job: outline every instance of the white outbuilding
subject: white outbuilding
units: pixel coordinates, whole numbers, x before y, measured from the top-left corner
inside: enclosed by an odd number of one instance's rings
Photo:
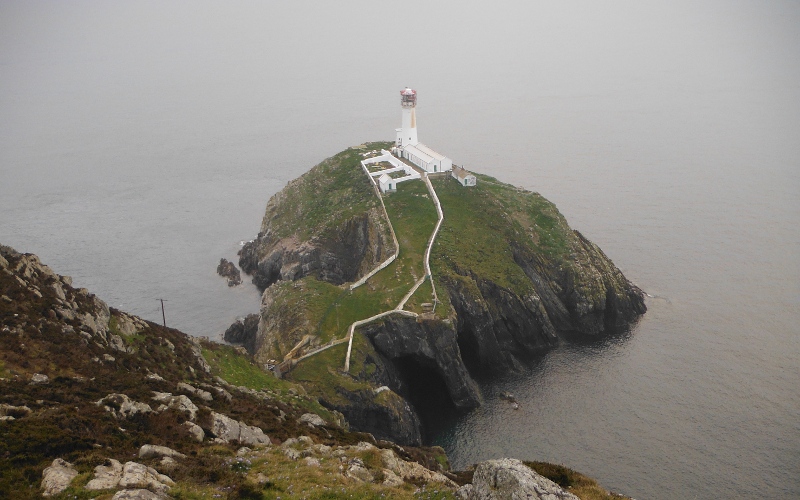
[[[472,186],[476,186],[476,176],[472,174],[462,167],[456,166],[452,167],[451,176],[455,179],[461,184],[466,187]]]
[[[395,180],[388,174],[384,173],[379,177],[378,181],[379,187],[382,193],[385,193],[389,191],[395,191],[397,187]]]

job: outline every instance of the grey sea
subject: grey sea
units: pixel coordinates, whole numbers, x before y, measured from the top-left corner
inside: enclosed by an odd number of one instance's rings
[[[235,259],[241,242],[256,236],[267,198],[322,159],[366,140],[392,140],[400,121],[399,90],[408,85],[417,90],[419,139],[471,169],[538,192],[556,203],[572,226],[597,243],[631,280],[647,292],[649,312],[626,332],[599,340],[576,339],[529,362],[526,372],[481,383],[486,404],[469,414],[438,419],[429,429],[432,442],[445,446],[456,468],[501,455],[563,463],[595,478],[610,489],[641,499],[800,498],[800,3],[789,1],[732,1],[404,2],[345,1],[341,2],[38,2],[0,1],[0,242],[31,253],[118,308],[161,322],[160,299],[165,299],[166,323],[194,335],[217,338],[236,317],[258,310],[259,294],[251,284],[231,289],[214,272],[220,257]],[[518,411],[497,396],[505,390],[517,395]]]

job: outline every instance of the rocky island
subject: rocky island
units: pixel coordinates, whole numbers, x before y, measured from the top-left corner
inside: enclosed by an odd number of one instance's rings
[[[523,360],[547,350],[573,335],[599,336],[625,328],[646,311],[643,292],[630,282],[596,245],[570,227],[554,205],[538,194],[474,173],[477,184],[467,188],[448,172],[422,175],[422,179],[395,185],[395,189],[383,194],[373,179],[393,166],[364,162],[391,149],[393,143],[369,143],[342,152],[322,162],[269,199],[258,237],[241,248],[239,266],[263,292],[261,311],[231,328],[228,340],[245,346],[257,362],[304,386],[327,410],[341,412],[353,428],[398,443],[421,446],[425,441],[425,418],[445,409],[468,410],[481,404],[481,395],[472,377],[518,370]]]

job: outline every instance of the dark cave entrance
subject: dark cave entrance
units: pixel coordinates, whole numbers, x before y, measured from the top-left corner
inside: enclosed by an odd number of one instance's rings
[[[413,407],[421,421],[423,442],[427,442],[430,436],[443,427],[459,412],[453,403],[444,380],[432,364],[412,356],[404,356],[393,359],[393,363],[404,383],[404,397]]]
[[[472,375],[481,375],[483,372],[483,365],[480,358],[479,351],[479,345],[473,332],[461,330],[457,334],[457,342],[462,360],[468,372]]]

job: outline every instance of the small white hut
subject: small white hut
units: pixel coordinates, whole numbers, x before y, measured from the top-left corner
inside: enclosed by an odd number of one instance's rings
[[[461,184],[466,187],[472,186],[476,186],[476,176],[470,173],[462,167],[458,166],[452,166],[451,176],[455,179]]]
[[[385,193],[389,191],[396,191],[397,187],[395,180],[388,174],[384,173],[379,177],[378,181],[381,192]]]

